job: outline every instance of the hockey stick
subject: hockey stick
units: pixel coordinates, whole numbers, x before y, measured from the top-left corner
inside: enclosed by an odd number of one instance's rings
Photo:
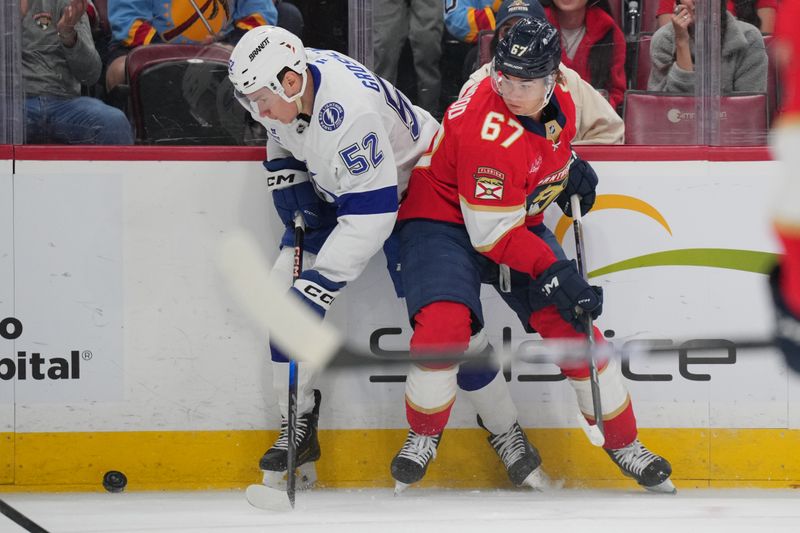
[[[4,501],[5,500],[0,499],[0,514],[4,515],[30,533],[47,533],[49,532],[21,513]]]
[[[338,331],[306,306],[288,294],[284,285],[271,277],[269,267],[256,241],[245,232],[232,232],[221,244],[217,258],[217,265],[233,296],[245,313],[258,328],[270,335],[270,340],[292,358],[320,369],[327,367],[338,368],[409,365],[408,355],[388,355],[380,356],[347,345]],[[774,338],[766,338],[718,339],[700,339],[666,345],[642,340],[620,348],[608,343],[590,346],[584,341],[562,339],[531,342],[525,342],[514,352],[495,350],[494,355],[436,354],[415,356],[415,362],[434,363],[497,362],[520,361],[532,363],[554,363],[583,360],[590,351],[598,358],[631,358],[646,354],[666,354],[689,348],[693,350],[716,350],[733,348],[740,350],[774,348]]]
[[[246,496],[249,502],[256,507],[269,510],[286,510],[285,505],[287,496],[291,510],[295,507],[296,484],[296,460],[297,456],[296,437],[297,403],[298,370],[297,363],[294,357],[290,355],[289,370],[287,421],[287,484],[286,497],[277,489],[261,484],[249,486],[246,492]],[[296,213],[294,224],[294,256],[292,276],[292,280],[296,281],[302,273],[305,229],[302,214]]]
[[[595,346],[593,321],[591,315],[584,313],[583,319],[586,330],[586,340],[589,347],[587,360],[589,368],[589,376],[595,421],[594,427],[588,423],[582,413],[578,413],[578,420],[591,443],[596,446],[601,446],[605,443],[602,412],[602,408],[597,367],[594,354],[591,348]],[[582,217],[580,207],[580,198],[576,193],[570,197],[573,219],[573,227],[579,274],[588,282],[588,273],[586,267]]]
[[[287,422],[287,433],[288,437],[287,450],[287,493],[291,507],[295,507],[295,501],[296,475],[295,470],[297,454],[296,441],[297,401],[298,371],[297,363],[294,358],[290,358]],[[294,282],[301,276],[303,265],[304,239],[305,230],[304,223],[301,213],[296,213],[294,227],[294,261],[292,278]]]

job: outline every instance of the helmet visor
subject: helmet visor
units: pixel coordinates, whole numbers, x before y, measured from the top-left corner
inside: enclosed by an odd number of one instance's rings
[[[505,75],[503,72],[497,69],[493,60],[490,73],[492,86],[495,92],[505,99],[512,99],[515,101],[543,101],[542,109],[547,104],[554,89],[556,80],[556,76],[555,72],[541,78],[528,79]]]

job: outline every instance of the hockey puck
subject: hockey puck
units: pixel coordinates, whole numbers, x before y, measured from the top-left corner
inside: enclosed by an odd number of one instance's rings
[[[122,472],[116,471],[107,471],[103,477],[102,484],[106,491],[113,493],[118,493],[123,491],[127,485],[127,477]]]

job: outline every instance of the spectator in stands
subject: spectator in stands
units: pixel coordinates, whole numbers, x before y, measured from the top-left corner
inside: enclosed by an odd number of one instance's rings
[[[373,44],[374,72],[394,85],[397,85],[398,66],[401,52],[407,38],[410,42],[417,81],[417,97],[413,102],[434,115],[438,115],[441,80],[439,66],[443,28],[443,13],[441,0],[373,0]]]
[[[466,43],[475,43],[478,35],[481,31],[493,31],[495,27],[495,14],[500,8],[502,0],[444,0],[444,20],[447,30],[455,38]]]
[[[622,31],[612,18],[608,0],[599,0],[589,5],[587,0],[543,0],[547,17],[560,31],[562,43],[562,63],[574,70],[585,80],[598,90],[606,92],[608,100],[615,109],[621,107],[626,86],[625,64],[626,44]]]
[[[746,22],[755,26],[761,30],[762,34],[771,34],[774,30],[778,0],[728,0],[724,5],[725,8],[740,20]],[[666,25],[672,21],[672,17],[676,4],[676,0],[660,0],[658,5],[657,18],[657,23],[659,27]]]
[[[293,32],[302,32],[302,16],[297,8],[285,1],[261,0],[208,0],[192,2],[185,0],[108,0],[108,11],[112,34],[112,40],[107,58],[106,85],[108,91],[125,81],[125,57],[133,48],[154,43],[196,44],[200,45],[220,42],[235,44],[242,35],[252,28],[267,24],[273,25],[278,24]],[[280,20],[279,15],[283,15],[285,20]]]
[[[672,16],[672,23],[662,27],[653,35],[651,46],[652,67],[648,84],[648,90],[681,93],[693,93],[695,89],[694,44],[695,0],[682,0],[681,4],[677,5]],[[758,29],[750,24],[739,20],[724,9],[721,12],[721,88],[723,93],[744,92],[767,92],[767,72],[768,60],[763,38]],[[727,0],[721,0],[723,7]]]
[[[562,64],[558,67],[576,107],[576,135],[572,141],[572,145],[585,144],[622,144],[624,140],[624,122],[603,96],[573,70]],[[504,0],[497,14],[497,25],[491,45],[491,50],[487,57],[493,57],[496,44],[516,22],[523,18],[545,18],[544,11],[538,0]],[[469,78],[461,90],[461,96],[471,86],[489,76],[490,68],[490,61],[479,67]]]
[[[448,33],[460,41],[467,44],[475,44],[480,33],[486,31],[494,31],[496,27],[496,16],[503,0],[444,0],[444,22]],[[477,46],[474,46],[466,53],[460,83],[467,79],[474,70],[479,67]]]
[[[101,74],[101,60],[94,46],[86,12],[88,0],[21,0],[20,9],[22,16],[22,68],[25,110],[26,142],[54,144],[105,144],[124,145],[134,143],[131,128],[125,115],[120,111],[94,98],[81,96],[81,86],[93,85]]]

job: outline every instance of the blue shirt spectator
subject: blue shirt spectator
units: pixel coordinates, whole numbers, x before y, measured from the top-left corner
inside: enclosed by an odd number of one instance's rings
[[[495,14],[500,8],[503,0],[444,0],[444,16],[445,26],[451,35],[464,42],[474,43],[480,31],[487,30],[494,30],[496,25]]]

